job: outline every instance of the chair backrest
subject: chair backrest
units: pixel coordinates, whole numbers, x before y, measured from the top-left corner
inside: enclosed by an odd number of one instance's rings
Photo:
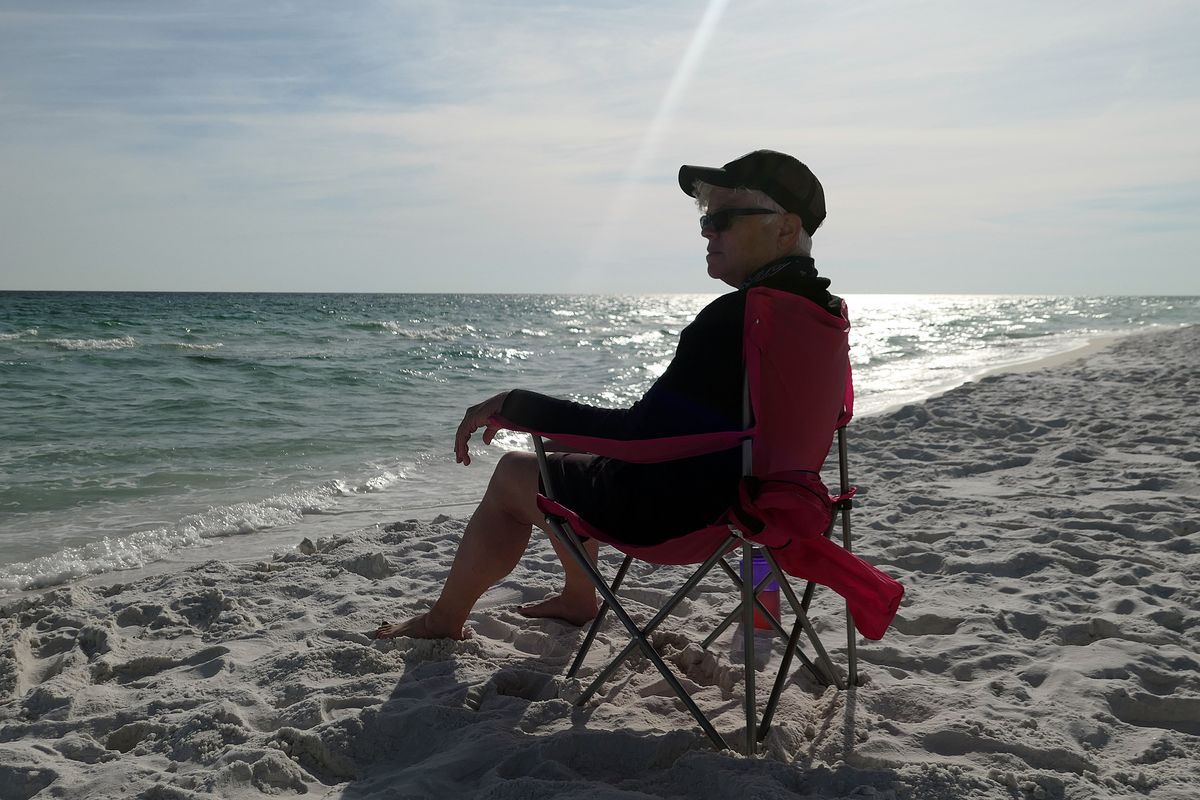
[[[758,477],[797,470],[819,472],[829,451],[835,430],[850,420],[853,398],[850,381],[848,332],[850,326],[843,306],[842,316],[834,316],[809,299],[785,291],[759,287],[748,291],[743,341],[751,404],[757,431],[753,443],[753,473]]]

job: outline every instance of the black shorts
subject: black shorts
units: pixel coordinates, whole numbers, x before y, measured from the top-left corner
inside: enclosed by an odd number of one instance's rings
[[[715,522],[734,502],[741,471],[740,448],[735,448],[714,454],[658,464],[636,464],[585,454],[548,454],[548,466],[556,500],[577,513],[581,518],[618,541],[641,546],[654,545],[692,532]]]

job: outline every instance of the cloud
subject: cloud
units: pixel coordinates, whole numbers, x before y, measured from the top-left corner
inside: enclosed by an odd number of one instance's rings
[[[1024,291],[1049,265],[1064,266],[1062,236],[1084,241],[1090,259],[1123,252],[1130,237],[1162,259],[1148,267],[1176,291],[1198,291],[1186,254],[1200,235],[1178,228],[1179,208],[1200,186],[1198,14],[1187,4],[1092,3],[1085,8],[1020,2],[996,8],[945,1],[840,5],[758,0],[708,6],[716,23],[685,81],[679,69],[704,19],[704,4],[666,3],[399,2],[335,6],[313,3],[165,5],[151,3],[7,4],[0,12],[0,145],[3,284],[28,288],[199,288],[234,289],[714,291],[704,275],[694,209],[673,183],[678,163],[720,163],[760,145],[795,152],[823,177],[832,213],[816,240],[818,257],[856,290]],[[1068,259],[1064,291],[1122,291],[1120,271]],[[950,266],[981,253],[1034,267],[967,274]]]

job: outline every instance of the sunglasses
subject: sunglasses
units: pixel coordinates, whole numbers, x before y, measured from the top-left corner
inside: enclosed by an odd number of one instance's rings
[[[777,212],[761,208],[726,208],[700,217],[701,232],[707,232],[720,233],[730,228],[733,223],[734,218],[742,216],[773,214]]]

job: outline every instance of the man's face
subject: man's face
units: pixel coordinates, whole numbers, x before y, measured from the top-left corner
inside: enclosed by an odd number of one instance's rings
[[[702,235],[708,241],[707,254],[708,275],[719,280],[738,288],[743,281],[761,267],[778,257],[777,231],[779,222],[779,215],[733,217],[730,226],[723,231],[703,230]],[[744,193],[722,188],[713,188],[706,211],[710,215],[723,209],[752,207]]]

